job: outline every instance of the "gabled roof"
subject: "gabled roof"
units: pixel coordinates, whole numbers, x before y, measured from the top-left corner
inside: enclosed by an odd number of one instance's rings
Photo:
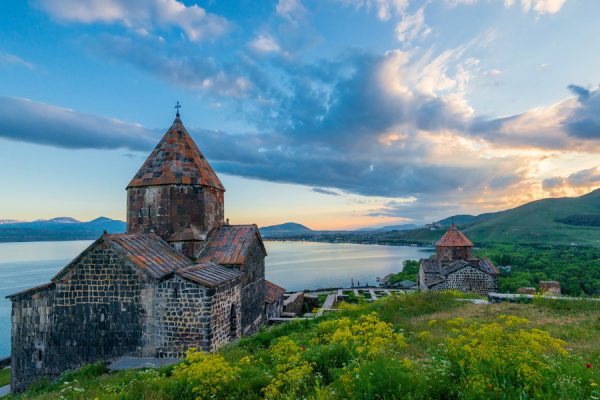
[[[211,262],[206,263],[196,264],[186,268],[177,271],[176,274],[194,282],[200,284],[210,287],[215,287],[227,282],[241,277],[243,273],[235,269],[224,267]]]
[[[29,288],[6,296],[7,299],[11,299],[17,297],[19,297],[25,295],[33,295],[38,292],[51,288],[53,288],[55,284],[54,282],[51,282]]]
[[[265,256],[266,252],[257,225],[222,225],[214,231],[199,257],[199,261],[204,262],[213,262],[223,265],[243,265],[250,250],[254,239],[256,237]]]
[[[177,184],[209,186],[221,190],[225,190],[216,174],[185,128],[179,117],[176,117],[172,125],[167,131],[127,187],[138,187]]]
[[[101,243],[104,243],[118,253],[123,255],[127,259],[142,272],[155,279],[160,279],[169,274],[177,270],[191,265],[192,261],[174,249],[158,235],[152,234],[104,234],[52,278],[53,281],[58,279],[68,271],[72,265],[76,263],[92,249]]]
[[[202,233],[199,228],[193,225],[187,225],[175,233],[166,240],[169,242],[175,242],[198,241],[202,241],[206,240],[206,234]]]
[[[191,260],[171,247],[169,244],[156,234],[113,234],[103,236],[105,241],[111,245],[117,251],[123,254],[134,264],[141,270],[154,278],[159,279],[170,273],[179,269],[184,268],[192,264]]]
[[[275,302],[284,295],[285,289],[265,279],[265,303],[271,304]]]
[[[452,225],[448,230],[436,244],[436,246],[445,247],[473,247],[473,243],[461,232],[457,228],[453,223]]]

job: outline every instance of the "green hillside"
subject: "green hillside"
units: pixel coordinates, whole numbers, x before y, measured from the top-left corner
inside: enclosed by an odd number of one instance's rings
[[[519,207],[481,218],[478,218],[462,227],[465,233],[473,240],[479,243],[488,242],[551,243],[555,244],[600,245],[600,226],[594,226],[600,215],[600,189],[580,197],[570,198],[544,199],[525,204]]]
[[[543,199],[525,204],[515,208],[495,213],[484,214],[477,216],[457,216],[455,220],[463,232],[474,242],[479,245],[489,243],[550,244],[600,246],[600,189],[579,197]],[[419,229],[405,232],[396,231],[378,234],[377,239],[388,243],[413,241],[424,243],[437,241],[443,234],[445,229]],[[452,217],[439,221],[443,225],[448,225],[452,219]]]
[[[340,306],[341,310],[312,320],[300,320],[262,329],[259,333],[231,344],[212,354],[190,352],[184,362],[174,368],[135,370],[108,373],[103,365],[89,365],[78,371],[67,371],[56,383],[40,382],[15,399],[48,400],[96,399],[101,400],[187,400],[200,399],[243,400],[289,400],[296,399],[319,400],[381,400],[386,399],[443,400],[514,399],[596,399],[600,397],[600,303],[591,301],[556,301],[537,298],[531,304],[472,304],[465,301],[463,295],[454,292],[430,293],[396,295],[367,304],[346,304]]]

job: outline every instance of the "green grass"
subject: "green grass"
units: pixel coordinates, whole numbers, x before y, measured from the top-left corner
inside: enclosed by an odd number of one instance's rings
[[[208,366],[196,370],[193,380],[181,380],[173,369],[119,372],[108,374],[102,365],[87,366],[78,371],[65,373],[59,381],[52,383],[42,382],[18,398],[39,400],[62,399],[138,399],[191,400],[198,396],[190,389],[204,379],[219,390],[213,399],[259,399],[264,397],[266,387],[276,382],[280,383],[281,395],[273,398],[342,399],[435,399],[516,398],[494,385],[510,381],[509,369],[505,378],[496,379],[485,396],[477,393],[453,366],[452,358],[446,352],[448,340],[457,336],[456,327],[491,326],[503,315],[528,318],[529,323],[521,329],[540,329],[563,341],[569,356],[557,359],[545,355],[538,360],[552,364],[549,373],[542,376],[539,395],[532,395],[525,398],[563,398],[568,399],[593,398],[595,385],[600,383],[600,306],[597,302],[562,302],[537,299],[531,304],[506,303],[479,305],[455,301],[457,293],[422,293],[389,297],[372,303],[346,306],[342,312],[324,314],[322,318],[292,322],[263,329],[257,334],[224,347],[218,354],[235,370],[233,382],[212,381],[216,375]],[[319,341],[327,324],[340,324],[343,317],[357,326],[367,315],[374,315],[403,337],[401,346],[371,357],[337,338],[328,343]],[[494,365],[481,365],[482,379],[494,379]],[[297,350],[287,348],[283,353],[274,349],[289,339]],[[293,375],[308,365],[313,372],[299,376]],[[530,348],[527,342],[518,355],[527,355]],[[365,335],[367,347],[377,342]],[[359,339],[364,329],[351,330]],[[289,354],[298,354],[299,358],[292,362]],[[543,346],[536,351],[544,353]],[[463,322],[456,324],[458,316]]]
[[[12,371],[8,368],[5,368],[0,370],[0,387],[3,386],[10,384],[10,371]]]

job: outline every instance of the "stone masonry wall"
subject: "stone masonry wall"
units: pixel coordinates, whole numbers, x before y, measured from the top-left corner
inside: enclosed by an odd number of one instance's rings
[[[155,291],[154,311],[156,320],[155,332],[156,356],[161,357],[182,357],[188,348],[194,347],[204,351],[210,351],[212,338],[211,327],[211,312],[213,304],[214,290],[191,282],[178,276],[175,276],[158,284]]]
[[[152,230],[165,240],[188,224],[194,225],[206,232],[222,224],[224,220],[224,192],[211,187],[184,185],[166,185],[162,186],[136,187],[128,188],[127,227],[127,233],[148,233]]]
[[[232,340],[239,338],[242,334],[241,319],[241,291],[240,280],[237,279],[226,283],[218,287],[213,298],[212,309],[212,338],[210,351],[214,351]]]
[[[40,377],[56,377],[65,370],[79,367],[83,364],[112,359],[127,354],[138,354],[141,350],[142,327],[144,320],[141,295],[148,282],[114,251],[101,244],[90,250],[56,281],[54,289],[39,292],[33,296],[18,297],[13,299],[13,349],[15,389],[19,390]]]
[[[241,299],[241,303],[242,331],[243,335],[249,335],[258,330],[264,322],[265,284],[264,275],[265,277],[265,267],[262,249],[257,238],[254,238],[253,242],[245,263],[240,269],[244,273],[241,283],[242,288]]]
[[[497,290],[498,286],[498,282],[497,277],[492,276],[472,267],[468,266],[452,273],[447,276],[446,284],[448,289],[454,289],[466,292],[472,292],[484,295]]]
[[[11,384],[12,390],[17,392],[23,390],[31,383],[45,374],[56,376],[61,372],[58,368],[53,370],[48,365],[49,358],[48,354],[52,352],[48,347],[48,337],[50,333],[53,310],[54,288],[47,288],[42,290],[27,293],[19,296],[13,300],[12,311],[11,377]]]

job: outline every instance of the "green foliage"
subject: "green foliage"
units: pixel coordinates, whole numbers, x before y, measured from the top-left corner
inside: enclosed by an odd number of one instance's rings
[[[3,386],[10,384],[10,371],[12,371],[8,368],[5,368],[0,370],[0,387]]]
[[[403,268],[402,272],[391,275],[388,280],[388,284],[392,284],[406,280],[416,281],[419,269],[419,261],[415,260],[405,260],[403,263]]]
[[[562,293],[573,296],[592,295],[600,293],[600,248],[592,247],[537,245],[521,245],[496,244],[478,251],[476,255],[488,257],[498,265],[512,265],[512,272],[502,274],[499,281],[501,292],[514,292],[520,287],[530,286],[537,287],[542,280],[556,280],[560,282]]]
[[[179,366],[157,370],[125,371],[106,375],[102,365],[87,366],[78,371],[65,373],[58,382],[43,384],[31,389],[20,398],[41,400],[60,399],[168,400],[225,399],[247,400],[268,399],[445,399],[449,400],[491,398],[503,399],[528,398],[592,399],[598,396],[597,390],[600,377],[600,305],[595,302],[555,302],[544,299],[525,304],[476,305],[455,301],[462,294],[454,292],[428,293],[392,296],[369,304],[346,304],[338,311],[313,320],[290,323],[263,329],[258,334],[227,346],[213,355],[191,351]],[[531,314],[529,324],[522,314]],[[517,315],[499,317],[506,312]]]

